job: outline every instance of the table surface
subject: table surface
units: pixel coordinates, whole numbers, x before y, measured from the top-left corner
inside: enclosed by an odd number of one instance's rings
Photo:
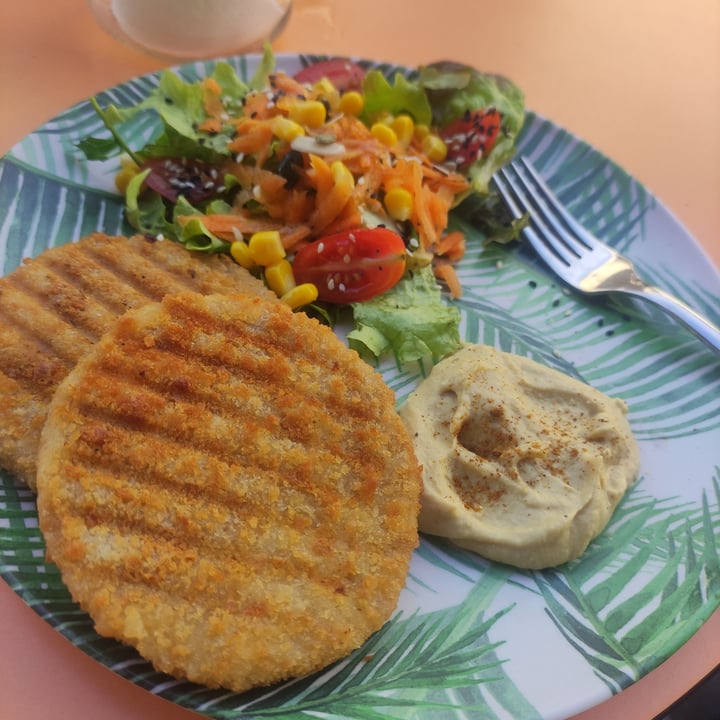
[[[450,58],[511,77],[525,91],[528,107],[569,129],[615,161],[654,193],[693,235],[716,266],[720,266],[720,6],[718,0],[551,0],[504,0],[501,4],[472,0],[363,0],[297,0],[286,30],[274,43],[275,52],[318,52],[365,57],[412,65]],[[0,154],[58,112],[98,91],[167,64],[117,42],[97,26],[84,0],[28,0],[0,5]],[[82,720],[86,718],[190,720],[197,715],[140,690],[84,655],[34,614],[4,583],[0,582],[0,718]],[[573,720],[647,720],[662,713],[720,663],[720,615],[720,610],[670,659],[633,686]]]

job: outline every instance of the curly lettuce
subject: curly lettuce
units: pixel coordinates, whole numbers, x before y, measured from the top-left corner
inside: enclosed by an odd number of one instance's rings
[[[457,350],[461,343],[459,331],[460,313],[456,306],[445,303],[431,268],[427,266],[406,275],[389,291],[373,299],[352,306],[355,329],[347,334],[348,344],[362,356],[376,359],[388,352],[393,352],[398,365],[403,365],[427,357],[440,358]]]
[[[440,62],[419,68],[419,83],[426,93],[432,108],[432,120],[435,125],[442,127],[459,118],[467,111],[485,108],[495,108],[502,116],[501,130],[498,139],[491,151],[476,161],[467,171],[475,190],[482,193],[488,192],[490,180],[495,171],[508,162],[515,153],[515,141],[523,125],[525,116],[524,94],[511,80],[499,75],[482,73],[471,67],[451,62]]]

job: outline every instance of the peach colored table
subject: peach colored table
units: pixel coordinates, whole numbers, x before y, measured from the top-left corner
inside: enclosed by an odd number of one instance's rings
[[[571,130],[615,160],[660,198],[693,234],[716,265],[720,265],[720,4],[717,0],[534,0],[441,0],[296,0],[294,16],[275,46],[276,51],[306,51],[355,55],[414,65],[448,57],[510,76],[526,91],[527,106]],[[0,153],[50,117],[99,90],[162,66],[162,62],[119,44],[96,26],[84,0],[27,0],[0,4]],[[0,717],[4,720],[84,720],[91,717],[106,720],[189,720],[197,715],[146,693],[92,661],[42,621],[0,581]],[[647,720],[663,712],[720,662],[720,611],[668,661],[626,691],[578,716],[574,720]]]

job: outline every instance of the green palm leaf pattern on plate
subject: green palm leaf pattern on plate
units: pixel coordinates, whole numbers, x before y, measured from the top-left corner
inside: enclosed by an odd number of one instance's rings
[[[490,344],[534,359],[625,399],[642,454],[641,478],[620,505],[605,531],[578,561],[547,571],[526,573],[491,563],[437,538],[421,537],[395,617],[351,656],[313,676],[240,695],[194,685],[158,673],[132,649],[95,634],[89,617],[73,603],[54,565],[46,564],[33,495],[6,474],[0,474],[0,574],[39,615],[86,653],[143,688],[211,717],[462,718],[559,718],[600,701],[637,680],[677,650],[720,604],[720,476],[716,450],[720,429],[720,368],[715,357],[681,327],[643,305],[586,298],[567,292],[523,243],[508,246],[488,245],[466,217],[457,214],[452,223],[468,234],[468,253],[458,269],[466,292],[458,303],[466,341]],[[574,214],[593,231],[632,256],[645,276],[688,301],[717,322],[720,317],[720,280],[682,228],[649,192],[598,152],[548,120],[529,113],[519,143]],[[87,164],[74,146],[80,138],[103,131],[89,102],[70,108],[27,137],[0,161],[0,250],[5,274],[24,257],[95,230],[129,234],[121,200],[112,188],[117,161]],[[389,357],[378,368],[401,402],[431,369],[429,362],[399,369]],[[100,105],[135,103],[157,85],[157,76],[148,74],[99,94]],[[122,130],[131,146],[143,144],[154,133],[154,119],[146,114]],[[211,62],[186,65],[178,70],[189,81],[209,73]],[[251,76],[256,59],[241,57],[228,60],[244,78]],[[291,71],[314,57],[279,56],[277,64]],[[391,76],[402,68],[368,62]]]
[[[704,495],[701,508],[685,503],[659,500],[636,489],[624,501],[621,509],[604,533],[581,558],[562,571],[550,570],[535,576],[548,606],[548,612],[559,629],[612,691],[616,692],[654,667],[659,652],[668,656],[685,641],[687,627],[699,627],[712,613],[720,586],[720,561],[716,541],[720,520],[720,485],[716,474],[713,500]]]

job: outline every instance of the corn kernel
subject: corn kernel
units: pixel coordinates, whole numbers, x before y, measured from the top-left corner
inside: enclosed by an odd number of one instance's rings
[[[317,99],[324,99],[330,107],[331,111],[335,112],[338,109],[340,100],[340,94],[331,81],[327,78],[322,78],[313,85],[312,89],[314,94]]]
[[[230,247],[230,253],[232,257],[238,264],[247,269],[252,269],[256,264],[251,257],[248,244],[242,240],[235,240]]]
[[[405,146],[409,145],[414,133],[414,121],[409,115],[401,114],[396,117],[391,121],[390,126],[395,132],[399,142]]]
[[[308,304],[316,301],[318,297],[318,289],[313,283],[303,283],[296,286],[282,296],[281,300],[289,305],[292,309],[296,309]]]
[[[305,129],[298,123],[282,115],[277,115],[272,120],[272,131],[275,136],[284,141],[290,142],[297,137],[305,135]]]
[[[421,148],[423,152],[431,162],[443,162],[447,155],[447,147],[443,140],[439,136],[432,134],[428,134],[421,142]]]
[[[130,167],[122,168],[115,177],[114,182],[116,188],[120,193],[124,195],[130,182],[138,173],[138,169],[134,169]]]
[[[340,97],[339,106],[339,110],[346,115],[357,116],[361,113],[364,107],[364,97],[360,92],[354,91],[347,91]]]
[[[129,155],[123,155],[120,159],[120,169],[115,177],[114,182],[117,189],[121,194],[125,194],[128,184],[139,172],[139,167]]]
[[[279,297],[281,297],[294,288],[296,284],[292,268],[292,266],[289,261],[283,258],[265,268],[265,281],[269,288]]]
[[[331,163],[330,168],[334,183],[336,189],[351,192],[355,185],[355,181],[351,171],[348,168],[342,161],[336,160]]]
[[[321,101],[317,100],[296,101],[289,110],[289,118],[293,121],[310,128],[319,128],[326,122],[326,107]]]
[[[285,250],[280,235],[279,231],[261,231],[253,234],[248,243],[248,247],[250,256],[256,265],[267,266],[274,264],[286,256]]]
[[[396,144],[398,140],[396,133],[390,126],[382,122],[376,122],[371,127],[371,134],[383,144],[390,147]]]
[[[414,138],[419,141],[421,141],[430,134],[430,128],[425,124],[416,124],[414,128]]]
[[[386,110],[381,110],[374,113],[371,119],[373,123],[382,123],[387,125],[391,124],[394,118],[393,114]]]
[[[384,198],[384,204],[389,216],[394,220],[399,221],[405,221],[409,219],[411,215],[413,207],[413,199],[411,193],[403,187],[396,187],[387,191]]]

